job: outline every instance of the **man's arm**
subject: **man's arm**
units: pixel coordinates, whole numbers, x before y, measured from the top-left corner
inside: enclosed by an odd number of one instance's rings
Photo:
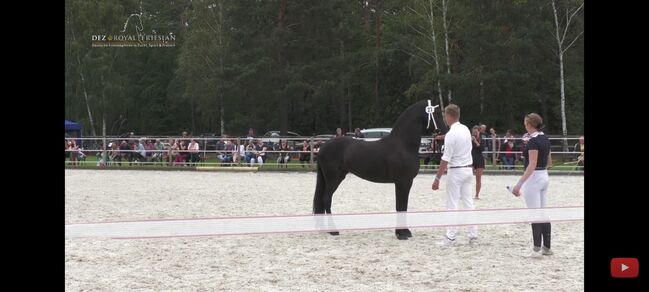
[[[432,186],[432,189],[435,190],[439,189],[439,186],[440,180],[445,171],[446,171],[448,163],[446,160],[441,160],[440,166],[437,173]]]
[[[448,162],[442,159],[435,179],[437,180],[441,179],[441,178],[446,171],[447,170]]]

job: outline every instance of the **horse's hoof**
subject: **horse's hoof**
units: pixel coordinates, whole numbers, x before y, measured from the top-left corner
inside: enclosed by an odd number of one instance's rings
[[[408,236],[407,236],[404,234],[398,234],[396,235],[398,240],[408,240]]]
[[[399,236],[412,237],[412,234],[410,230],[408,229],[397,229],[396,231],[395,229],[395,233],[399,238]]]
[[[330,235],[334,236],[338,236],[339,234],[339,232],[335,231],[337,232],[329,232]]]

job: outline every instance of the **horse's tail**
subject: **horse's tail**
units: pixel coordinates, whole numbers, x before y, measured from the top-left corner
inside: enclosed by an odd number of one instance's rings
[[[324,196],[325,185],[325,181],[323,173],[319,161],[316,166],[317,166],[317,180],[314,197],[313,204],[313,213],[316,214],[324,213],[325,211],[323,196]]]

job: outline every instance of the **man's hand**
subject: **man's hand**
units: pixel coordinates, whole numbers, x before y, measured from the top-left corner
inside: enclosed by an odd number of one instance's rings
[[[512,192],[514,195],[514,196],[518,197],[520,196],[520,192],[521,186],[519,185],[517,185],[513,188]]]
[[[438,190],[439,188],[439,180],[438,179],[434,180],[434,181],[432,185],[432,189],[434,190]]]

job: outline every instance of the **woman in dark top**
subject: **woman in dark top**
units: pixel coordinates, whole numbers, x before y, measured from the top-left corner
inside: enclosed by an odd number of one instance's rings
[[[480,126],[474,126],[472,129],[472,149],[471,154],[472,156],[474,173],[476,178],[476,191],[474,199],[479,200],[479,195],[481,188],[481,179],[485,166],[485,160],[482,153],[483,147],[481,141],[481,137],[479,132]]]
[[[527,114],[524,120],[524,124],[527,131],[530,135],[530,139],[525,146],[523,153],[525,157],[525,172],[517,184],[511,192],[518,197],[522,192],[528,208],[545,208],[547,204],[547,191],[549,180],[547,168],[551,167],[550,146],[550,142],[546,135],[541,131],[543,127],[542,118],[536,113]],[[544,255],[552,255],[553,253],[550,249],[551,223],[532,223],[533,239],[534,248],[529,257],[540,257]],[[541,243],[543,243],[543,247],[541,249]]]

